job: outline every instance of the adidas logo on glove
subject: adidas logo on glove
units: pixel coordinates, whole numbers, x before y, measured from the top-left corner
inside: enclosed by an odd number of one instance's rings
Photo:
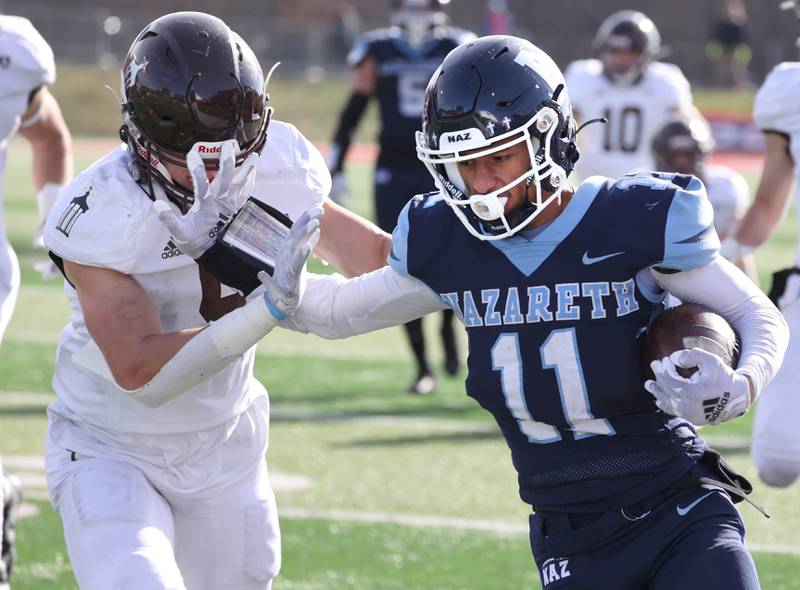
[[[708,423],[715,423],[718,419],[730,400],[730,392],[724,392],[720,397],[707,399],[703,401],[703,405],[705,418]]]

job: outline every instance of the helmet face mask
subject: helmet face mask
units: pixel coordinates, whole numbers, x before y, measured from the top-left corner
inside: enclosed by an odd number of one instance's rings
[[[604,72],[613,83],[622,86],[628,86],[636,83],[643,74],[649,63],[658,59],[662,52],[660,35],[652,20],[639,11],[623,10],[612,14],[602,23],[597,32],[593,44],[595,53],[603,64]]]
[[[235,139],[239,147],[236,164],[240,164],[250,153],[262,150],[272,109],[265,106],[268,100],[260,65],[247,44],[222,21],[204,13],[182,12],[165,15],[147,26],[135,39],[125,59],[122,69],[123,123],[120,133],[132,152],[141,177],[151,184],[153,177],[161,184],[169,197],[185,209],[193,203],[193,192],[175,182],[164,163],[185,167],[185,155],[197,143],[208,144],[207,169],[214,169],[219,161],[214,161],[214,146],[230,139]]]
[[[393,4],[393,11],[391,15],[391,24],[401,29],[406,40],[412,48],[419,48],[434,37],[435,29],[445,24],[447,18],[441,7],[441,0],[396,0]]]
[[[578,154],[573,140],[575,132],[569,100],[560,71],[546,54],[528,42],[514,37],[498,36],[474,40],[452,51],[434,75],[427,89],[422,131],[417,133],[417,153],[438,186],[445,201],[472,235],[482,240],[496,240],[510,236],[525,228],[550,204],[559,199]],[[471,194],[458,171],[458,163],[488,156],[521,144],[525,145],[529,162],[527,168],[503,186],[485,194]],[[522,204],[506,212],[506,194],[522,184],[526,198]]]

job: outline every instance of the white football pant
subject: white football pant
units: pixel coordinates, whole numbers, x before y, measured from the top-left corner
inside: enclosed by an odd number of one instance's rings
[[[49,435],[46,456],[51,499],[62,519],[69,557],[80,588],[86,590],[269,590],[280,567],[280,541],[275,498],[268,481],[265,457],[268,413],[257,401],[238,420],[225,443],[204,456],[186,456],[183,465],[174,464],[174,471],[146,467],[135,458],[131,461],[119,456],[72,456],[71,452],[56,445]],[[164,450],[166,455],[178,448],[190,449],[198,433],[168,435],[176,444]],[[221,486],[214,475],[227,472],[233,476]],[[171,474],[175,480],[174,487],[169,480]]]
[[[774,378],[762,393],[756,403],[754,424],[751,449],[752,457],[760,478],[768,485],[784,487],[794,482],[800,474],[800,398],[798,391],[800,380],[800,298],[796,298],[788,304],[782,302],[782,311],[790,329],[790,341],[781,367]],[[787,293],[795,282],[800,282],[800,275],[793,275],[787,282]]]

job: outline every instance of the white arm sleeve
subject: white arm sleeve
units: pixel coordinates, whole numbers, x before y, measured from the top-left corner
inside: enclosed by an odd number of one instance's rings
[[[679,298],[683,303],[697,303],[708,307],[725,318],[740,335],[742,349],[736,371],[750,377],[753,387],[753,400],[761,392],[780,367],[789,339],[788,327],[781,313],[755,284],[741,271],[722,257],[716,257],[712,262],[704,266],[672,274],[666,274],[651,270],[656,282],[665,290]]]
[[[278,323],[268,311],[263,297],[258,297],[214,322],[191,338],[159,371],[149,382],[135,390],[119,389],[147,407],[154,408],[164,404],[211,377],[248,350],[273,328]],[[89,344],[73,356],[74,362],[93,372],[113,381],[111,372],[94,340],[90,340]]]
[[[372,272],[348,280],[337,274],[327,275],[310,274],[304,295],[299,308],[292,317],[280,325],[294,330],[313,333],[327,339],[338,339],[402,324],[430,313],[444,309],[448,306],[421,281],[400,274],[388,265]]]

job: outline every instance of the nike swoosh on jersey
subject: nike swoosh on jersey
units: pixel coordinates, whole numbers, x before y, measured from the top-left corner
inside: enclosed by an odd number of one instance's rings
[[[709,491],[709,492],[684,507],[677,505],[676,508],[678,515],[682,517],[689,513],[694,507],[707,497],[715,493],[714,491]]]
[[[624,251],[618,252],[596,257],[590,257],[588,251],[583,254],[582,261],[583,265],[591,265],[602,261],[625,253]]]

